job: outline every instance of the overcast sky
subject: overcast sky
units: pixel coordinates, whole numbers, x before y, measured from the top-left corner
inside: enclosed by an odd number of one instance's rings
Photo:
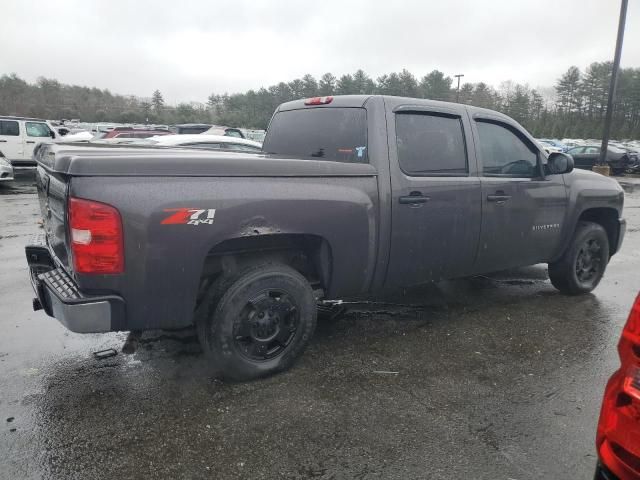
[[[13,72],[31,82],[41,75],[68,83],[107,88],[116,93],[150,96],[154,89],[161,89],[168,104],[180,101],[205,101],[209,93],[237,92],[285,81],[310,73],[317,77],[328,71],[338,76],[362,68],[373,77],[406,68],[419,77],[436,68],[448,75],[463,73],[468,82],[486,81],[496,86],[507,78],[534,87],[551,85],[571,64],[583,68],[591,62],[612,59],[619,11],[619,0],[379,0],[268,1],[256,0],[156,0],[150,1],[2,0],[2,37],[0,53],[0,74]],[[640,0],[630,0],[622,59],[623,66],[640,67]]]

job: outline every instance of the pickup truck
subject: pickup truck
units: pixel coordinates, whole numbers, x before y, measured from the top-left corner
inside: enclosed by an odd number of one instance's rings
[[[45,231],[25,249],[36,296],[34,304],[75,332],[141,331],[149,329],[175,329],[195,324],[203,348],[217,376],[240,380],[260,377],[289,368],[304,349],[315,330],[318,301],[366,295],[375,296],[384,290],[547,262],[551,281],[564,294],[582,294],[596,288],[611,257],[619,250],[624,235],[623,192],[615,180],[590,172],[573,170],[573,158],[560,152],[547,155],[524,128],[504,114],[464,105],[418,99],[378,96],[336,96],[294,101],[279,106],[271,119],[261,153],[216,152],[173,148],[60,144],[43,145],[36,150],[38,191]]]

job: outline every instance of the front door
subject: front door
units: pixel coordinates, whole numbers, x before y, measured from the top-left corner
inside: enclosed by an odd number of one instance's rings
[[[7,159],[11,161],[19,160],[23,160],[23,142],[20,133],[20,126],[19,121],[6,119],[8,120],[0,120],[0,150]]]
[[[480,228],[480,181],[476,174],[475,162],[467,158],[465,131],[470,139],[468,118],[459,114],[460,110],[439,108],[429,109],[418,107],[395,112],[388,122],[389,138],[396,141],[390,143],[390,162],[392,197],[392,222],[391,247],[386,286],[395,287],[422,283],[443,278],[465,275],[473,264]]]
[[[479,248],[475,268],[475,272],[488,272],[549,261],[556,253],[561,241],[561,234],[567,209],[567,195],[562,175],[543,175],[542,153],[527,136],[514,125],[476,118],[475,125],[476,144],[480,162],[482,189],[482,223]]]

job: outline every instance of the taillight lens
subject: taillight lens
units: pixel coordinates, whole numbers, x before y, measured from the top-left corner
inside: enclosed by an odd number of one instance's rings
[[[640,479],[640,293],[634,304],[622,334],[618,348],[621,361],[621,368],[612,376],[607,385],[599,421],[596,443],[601,461],[622,480]]]
[[[76,272],[86,274],[113,274],[122,273],[124,269],[124,254],[122,224],[118,210],[111,206],[103,203],[77,198],[70,198],[68,207],[69,215],[69,221],[74,268]]]

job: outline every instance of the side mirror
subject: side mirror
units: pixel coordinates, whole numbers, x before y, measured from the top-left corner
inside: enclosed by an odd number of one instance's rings
[[[557,174],[563,174],[571,172],[574,168],[574,161],[572,156],[564,153],[556,152],[552,152],[548,158],[546,167],[547,173],[552,175]]]
[[[56,136],[54,131],[50,129],[50,135],[53,140],[54,138],[55,140]]]

